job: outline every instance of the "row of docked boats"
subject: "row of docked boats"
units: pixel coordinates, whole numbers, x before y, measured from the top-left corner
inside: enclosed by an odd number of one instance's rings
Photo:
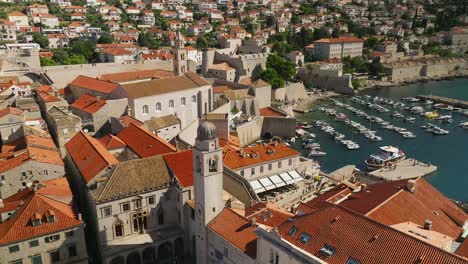
[[[449,131],[441,128],[435,124],[427,123],[427,124],[420,127],[426,131],[426,132],[431,133],[435,135],[448,135],[449,133]]]
[[[391,130],[400,134],[402,138],[409,139],[416,138],[415,134],[405,128],[396,126],[391,124],[390,122],[386,121],[379,117],[370,115],[361,110],[355,108],[347,104],[340,102],[336,100],[331,100],[339,107],[343,107],[357,116],[365,119],[372,123],[376,123],[383,129]],[[367,137],[373,141],[380,141],[383,139],[375,134],[375,131],[370,131],[372,130],[366,128],[362,125],[354,121],[348,120],[344,122],[349,124]],[[408,117],[404,119],[407,122],[414,122],[416,118]]]
[[[322,121],[315,121],[313,125],[321,130],[325,133],[329,134],[331,138],[343,145],[346,149],[351,150],[356,150],[360,148],[360,145],[352,140],[346,139],[344,134],[342,134],[338,132],[332,127],[327,123]]]

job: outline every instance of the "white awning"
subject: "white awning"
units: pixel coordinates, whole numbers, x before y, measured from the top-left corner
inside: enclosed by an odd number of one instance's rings
[[[266,190],[276,189],[274,188],[276,188],[273,183],[272,183],[268,177],[266,178],[259,179],[259,181],[263,186]]]
[[[295,182],[293,178],[287,173],[281,173],[279,176],[287,183],[285,184],[289,184],[288,185],[293,183]]]
[[[287,173],[293,178],[294,182],[302,181],[303,179],[298,172],[294,170],[295,171],[291,171]]]
[[[281,187],[286,185],[286,183],[277,175],[273,175],[275,176],[270,176],[269,179],[273,182],[276,187]]]
[[[254,180],[254,181],[249,182],[254,191],[254,192],[258,194],[258,193],[265,192],[266,190],[259,182],[258,180]]]

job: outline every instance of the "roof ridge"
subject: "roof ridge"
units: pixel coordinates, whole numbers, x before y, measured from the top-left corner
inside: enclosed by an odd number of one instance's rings
[[[30,206],[32,201],[34,197],[34,194],[28,193],[29,194],[25,197],[19,202],[23,202],[23,206],[22,204],[16,211],[13,215],[12,213],[13,219],[10,218],[5,222],[0,223],[0,225],[4,223],[10,224],[9,225],[3,234],[0,234],[1,236],[0,240],[0,244],[2,244],[4,239],[11,230],[12,228],[19,219],[21,215],[26,209],[26,208]]]
[[[82,131],[78,132],[81,133],[90,144],[94,150],[100,154],[101,154],[97,146],[97,144],[99,144],[102,146],[97,140],[86,133],[85,133]],[[106,157],[103,156],[105,155],[101,155],[105,161],[109,163],[109,162]],[[91,137],[94,140],[96,140],[96,145],[92,142]],[[118,164],[118,160],[114,157],[111,155],[114,159]],[[109,154],[111,153],[106,150]]]
[[[146,129],[142,127],[136,126],[135,124],[131,123],[130,122],[129,126],[131,125],[136,127],[136,128],[141,130],[142,131],[160,142],[171,149],[172,150],[177,151],[177,148],[171,144],[160,137],[152,133]]]
[[[363,215],[367,217],[369,215],[374,212],[378,209],[379,209],[388,202],[392,199],[398,195],[405,190],[402,188],[400,189],[392,195],[386,199],[377,206],[375,207],[371,210],[365,214]]]

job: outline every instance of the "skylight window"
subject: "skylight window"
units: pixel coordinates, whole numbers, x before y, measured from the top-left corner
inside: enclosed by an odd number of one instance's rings
[[[288,233],[288,236],[292,236],[291,237],[295,235],[297,233],[298,229],[297,227],[293,226],[292,226]]]
[[[298,239],[301,243],[306,244],[308,243],[311,238],[311,235],[305,232],[301,233],[301,234]]]
[[[263,214],[259,214],[259,216],[263,221],[267,221],[267,219]]]
[[[325,244],[320,250],[320,252],[324,255],[328,257],[331,257],[335,252],[336,251],[335,248],[327,244]]]
[[[346,263],[347,264],[361,264],[361,262],[351,257],[350,256]]]
[[[270,212],[272,211],[266,210],[265,212],[269,217],[273,217],[272,213]]]

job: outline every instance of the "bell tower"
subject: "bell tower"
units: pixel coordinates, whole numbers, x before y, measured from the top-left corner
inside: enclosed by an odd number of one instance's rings
[[[178,30],[176,36],[175,40],[175,44],[173,48],[173,71],[176,77],[177,76],[182,76],[188,70],[188,66],[187,62],[188,58],[187,51],[184,46],[184,38]]]
[[[193,153],[194,182],[195,204],[196,260],[196,264],[204,264],[208,263],[208,251],[207,234],[206,229],[208,224],[224,209],[223,194],[223,171],[222,152],[219,146],[218,137],[216,127],[212,122],[206,121],[202,121],[197,131],[197,137]]]

